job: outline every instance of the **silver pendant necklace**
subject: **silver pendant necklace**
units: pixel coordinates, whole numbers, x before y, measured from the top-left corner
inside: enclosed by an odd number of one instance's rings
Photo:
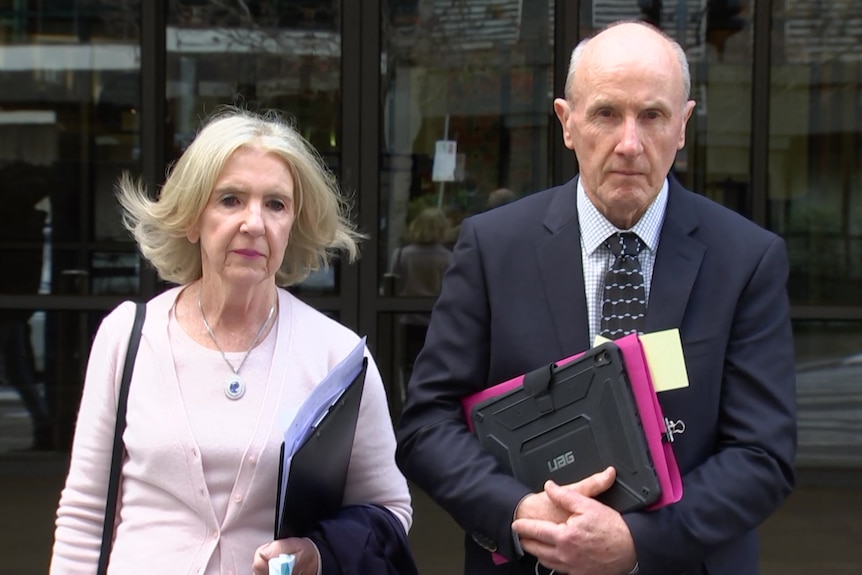
[[[233,400],[238,400],[244,395],[246,387],[244,380],[239,373],[242,366],[252,350],[258,342],[266,327],[274,314],[275,306],[275,302],[271,307],[268,314],[238,366],[235,367],[228,359],[224,351],[218,342],[212,329],[206,318],[202,307],[201,296],[201,290],[199,290],[197,302],[200,313],[205,327],[209,335],[225,362],[231,368],[232,374],[226,379],[224,387],[224,392],[227,398]]]

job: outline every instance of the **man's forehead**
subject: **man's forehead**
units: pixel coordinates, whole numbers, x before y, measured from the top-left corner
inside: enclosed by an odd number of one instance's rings
[[[642,65],[634,66],[626,66],[603,66],[596,68],[585,67],[576,77],[577,80],[573,86],[575,94],[595,99],[599,98],[618,99],[622,97],[631,97],[648,98],[660,100],[669,100],[678,96],[672,87],[679,85],[681,90],[681,76],[672,69],[651,67]]]
[[[675,104],[670,94],[658,94],[653,91],[645,91],[641,94],[622,89],[617,90],[588,90],[582,93],[580,99],[585,109],[592,110],[603,108],[635,108],[639,110],[658,109],[671,109]]]
[[[659,66],[671,69],[678,68],[675,52],[669,40],[653,30],[643,25],[632,23],[627,23],[611,27],[589,40],[584,48],[580,64],[584,67],[599,68],[611,68],[623,66],[632,67],[654,67]]]
[[[684,92],[682,73],[679,65],[674,58],[641,58],[630,52],[622,53],[618,50],[611,53],[598,53],[595,58],[584,57],[575,73],[575,81],[573,85],[573,94],[580,97],[588,95],[599,97],[603,94],[619,96],[620,91],[635,91],[642,88],[652,94],[654,99],[669,100],[678,97],[673,87],[679,86],[680,98]]]

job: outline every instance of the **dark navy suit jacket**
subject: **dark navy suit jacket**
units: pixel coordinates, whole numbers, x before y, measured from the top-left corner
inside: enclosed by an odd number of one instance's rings
[[[634,512],[623,515],[633,537],[642,575],[708,574],[719,575],[757,574],[758,566],[757,526],[777,508],[793,489],[796,440],[795,372],[786,283],[789,267],[783,240],[732,211],[686,190],[671,176],[668,202],[651,282],[645,332],[680,328],[690,387],[661,393],[659,397],[666,418],[685,421],[686,429],[673,443],[684,481],[684,495],[680,503],[652,512]],[[517,502],[530,491],[509,475],[466,429],[460,406],[461,397],[590,347],[576,199],[575,180],[468,219],[463,223],[451,266],[434,309],[426,344],[415,365],[398,430],[397,462],[407,477],[421,487],[459,523],[466,532],[465,574],[533,573],[535,563],[526,559],[495,567],[487,550],[493,549],[510,558],[516,557],[510,525]]]

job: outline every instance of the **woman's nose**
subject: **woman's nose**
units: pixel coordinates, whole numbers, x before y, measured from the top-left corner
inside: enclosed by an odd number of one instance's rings
[[[250,203],[245,211],[244,218],[241,228],[241,232],[257,235],[263,233],[264,229],[264,224],[260,207]]]

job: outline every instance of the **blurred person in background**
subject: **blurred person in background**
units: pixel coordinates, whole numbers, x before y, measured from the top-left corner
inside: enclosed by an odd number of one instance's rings
[[[513,191],[507,188],[498,188],[489,193],[487,204],[487,209],[491,209],[514,201],[516,197]]]
[[[38,294],[42,274],[44,238],[43,233],[47,214],[36,205],[50,192],[45,168],[17,161],[0,170],[0,192],[5,218],[0,230],[0,243],[13,243],[21,247],[8,247],[1,250],[3,267],[0,277],[0,294]],[[50,450],[54,448],[53,422],[44,393],[39,388],[39,378],[36,370],[29,322],[33,314],[32,310],[0,309],[0,383],[8,384],[16,390],[29,415],[32,426],[32,439],[29,450]]]
[[[435,207],[423,209],[409,225],[407,236],[408,243],[393,252],[391,269],[388,275],[394,284],[393,290],[396,295],[407,297],[435,297],[439,294],[444,273],[452,261],[452,252],[444,244],[451,227],[450,223],[443,210]],[[400,322],[404,329],[405,375],[408,377],[417,356],[423,345],[430,320],[430,313],[413,313],[402,315]]]

